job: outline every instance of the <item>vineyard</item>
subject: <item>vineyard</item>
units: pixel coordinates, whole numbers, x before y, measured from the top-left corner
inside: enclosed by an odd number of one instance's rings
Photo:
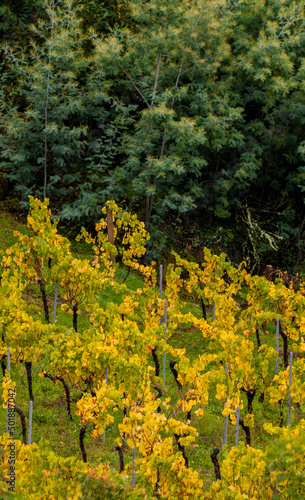
[[[2,252],[0,292],[0,349],[2,380],[0,492],[8,498],[75,499],[232,499],[305,498],[305,492],[305,338],[305,284],[278,273],[263,276],[250,275],[244,265],[234,266],[223,255],[213,255],[206,248],[204,263],[189,262],[173,252],[173,262],[163,267],[143,263],[148,235],[142,222],[112,202],[107,203],[93,236],[83,229],[77,239],[90,247],[90,258],[73,255],[69,240],[57,232],[58,219],[53,219],[47,203],[31,198],[27,234],[18,233],[16,242]]]

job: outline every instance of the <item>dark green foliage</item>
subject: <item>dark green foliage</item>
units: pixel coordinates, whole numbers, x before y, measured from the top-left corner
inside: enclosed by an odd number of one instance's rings
[[[22,201],[27,204],[27,194],[34,194],[39,197],[51,196],[54,191],[61,196],[66,195],[68,190],[81,176],[76,167],[79,152],[83,149],[86,126],[82,123],[85,113],[82,96],[83,90],[79,87],[78,80],[85,67],[81,44],[80,32],[77,20],[71,6],[63,4],[63,10],[59,9],[59,2],[50,1],[50,6],[46,9],[47,19],[39,21],[31,30],[36,38],[31,40],[31,49],[29,54],[21,56],[5,44],[3,50],[8,67],[8,72],[15,80],[13,89],[9,83],[7,73],[2,77],[1,108],[0,123],[4,133],[1,139],[2,159],[1,166],[7,174],[8,179],[15,183],[15,189],[20,192]]]
[[[114,27],[119,26],[121,27],[129,23],[129,15],[128,0],[81,0],[77,3],[82,6],[81,15],[83,31],[87,31],[93,28],[98,34],[110,32]]]
[[[29,24],[37,21],[37,17],[43,15],[44,11],[43,6],[43,0],[2,0],[0,7],[0,39],[9,40],[15,43],[22,42],[29,33],[28,30]]]
[[[221,243],[238,258],[246,258],[251,268],[259,271],[270,258],[276,264],[288,266],[296,272],[301,262],[305,239],[305,110],[304,81],[305,18],[301,0],[246,1],[174,0],[169,3],[159,0],[152,2],[127,0],[102,2],[96,0],[60,1],[55,8],[52,0],[25,2],[15,0],[0,7],[5,22],[1,25],[5,42],[2,50],[1,113],[0,167],[25,204],[28,194],[48,195],[64,219],[86,221],[98,218],[101,207],[107,199],[114,199],[139,213],[152,235],[151,255],[155,256],[166,243],[164,223],[180,214],[192,223],[220,226],[233,232],[233,241],[225,237]],[[23,46],[21,32],[31,42]],[[52,28],[52,8],[57,16]],[[50,50],[51,37],[56,45]]]

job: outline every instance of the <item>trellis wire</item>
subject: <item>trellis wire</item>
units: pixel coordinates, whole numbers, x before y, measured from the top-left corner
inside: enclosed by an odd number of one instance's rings
[[[239,417],[240,407],[238,406],[236,410],[236,424],[235,441],[235,446],[238,447],[239,433]]]
[[[106,384],[108,384],[108,361],[106,367],[105,376]],[[102,443],[105,444],[105,429],[104,429],[102,437]]]
[[[165,390],[165,386],[166,368],[166,353],[163,353],[163,380],[164,388]],[[165,301],[165,312],[164,321],[165,325],[164,332],[164,340],[166,341],[167,323],[167,301]]]
[[[279,350],[279,318],[277,318],[276,321],[276,350],[277,354],[276,361],[275,370],[275,374],[278,375],[278,366],[279,356],[278,358]]]
[[[8,347],[7,350],[7,370],[10,374],[10,347]],[[8,403],[7,414],[7,434],[9,431],[9,405]]]
[[[58,295],[58,281],[56,281],[55,288],[54,304],[53,313],[53,324],[55,324],[56,318],[57,301]]]
[[[225,416],[224,427],[224,443],[226,446],[227,442],[227,432],[228,422],[228,418],[229,417]],[[225,367],[227,378],[226,380],[228,380],[228,364],[227,362]]]
[[[290,356],[289,371],[289,383],[288,402],[288,420],[287,424],[289,428],[290,425],[291,411],[291,394],[290,390],[292,381],[292,366],[293,356],[293,352],[290,352]]]
[[[134,489],[135,485],[135,460],[136,452],[136,448],[134,447],[132,451],[132,471],[133,469],[132,476],[132,489]]]
[[[33,401],[30,401],[29,416],[29,422],[28,439],[28,445],[32,444],[31,443],[32,429],[32,425],[33,407]]]

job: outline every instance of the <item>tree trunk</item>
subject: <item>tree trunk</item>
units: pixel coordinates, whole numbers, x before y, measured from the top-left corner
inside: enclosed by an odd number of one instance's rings
[[[202,298],[200,298],[201,303],[202,313],[203,319],[207,320],[205,319],[207,319],[206,309],[206,305],[204,303]]]
[[[253,405],[252,405],[256,392],[255,388],[254,390],[247,390],[246,393],[248,404],[248,413],[251,414],[253,413]]]
[[[15,405],[15,411],[19,414],[21,422],[22,429],[23,443],[24,444],[26,444],[26,425],[25,416],[22,410],[20,409]]]
[[[73,327],[76,332],[77,332],[77,319],[78,303],[77,303],[73,305]]]
[[[288,338],[286,334],[285,334],[283,330],[280,321],[279,324],[279,332],[283,340],[283,357],[285,369],[287,368],[289,363],[288,360]]]
[[[258,347],[259,348],[261,347],[261,343],[260,338],[259,331],[260,330],[256,329],[256,336]]]
[[[45,284],[43,280],[39,279],[38,282],[40,288],[43,304],[45,316],[45,319],[48,324],[50,323],[49,318],[49,311],[48,306],[46,293],[45,288]]]
[[[81,430],[80,428],[79,440],[82,456],[84,463],[87,463],[87,456],[84,444],[84,439],[86,431],[87,426],[82,426]]]
[[[70,392],[69,387],[65,380],[61,377],[53,377],[49,374],[48,373],[44,373],[44,377],[48,378],[54,382],[54,383],[58,380],[62,383],[65,390],[66,395],[67,411],[70,419],[72,422],[71,405]]]
[[[158,378],[160,371],[160,365],[158,357],[156,353],[157,349],[157,345],[153,350],[152,348],[152,354],[153,360],[155,364],[155,376],[157,376]]]
[[[25,362],[26,369],[27,375],[28,388],[30,401],[34,401],[34,399],[32,387],[32,362]]]
[[[162,389],[156,384],[152,387],[157,391],[158,395],[157,394],[156,399],[161,398],[163,393]],[[161,413],[161,409],[159,405],[156,412]]]
[[[160,470],[158,467],[157,472],[157,480],[155,486],[155,495],[158,500],[162,499],[161,498],[159,491],[160,487],[160,479],[161,477]]]
[[[217,456],[220,450],[218,449],[220,448],[214,448],[214,449],[211,455],[210,456],[214,466],[214,468],[216,480],[221,480],[221,475],[220,468]]]
[[[252,446],[251,445],[251,437],[250,428],[244,424],[244,420],[242,419],[240,419],[239,422],[240,425],[244,431],[246,436],[246,445]]]
[[[178,446],[179,451],[181,452],[185,462],[185,467],[188,468],[188,459],[185,452],[185,446],[180,444],[179,439],[182,437],[187,437],[184,435],[185,436],[180,436],[174,433],[174,436]]]
[[[180,390],[182,389],[182,386],[178,379],[178,372],[175,368],[175,366],[177,363],[176,361],[172,360],[170,362],[170,368],[172,372],[175,379],[177,385]]]
[[[124,461],[123,448],[120,446],[116,446],[116,448],[115,448],[119,455],[120,472],[120,473],[124,471]]]

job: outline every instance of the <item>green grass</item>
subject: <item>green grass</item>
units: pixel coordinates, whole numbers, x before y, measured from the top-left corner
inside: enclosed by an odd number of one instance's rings
[[[0,212],[0,252],[4,250],[12,245],[17,242],[18,238],[14,236],[13,232],[18,231],[22,233],[28,233],[30,232],[26,225],[19,216],[4,212]]]

